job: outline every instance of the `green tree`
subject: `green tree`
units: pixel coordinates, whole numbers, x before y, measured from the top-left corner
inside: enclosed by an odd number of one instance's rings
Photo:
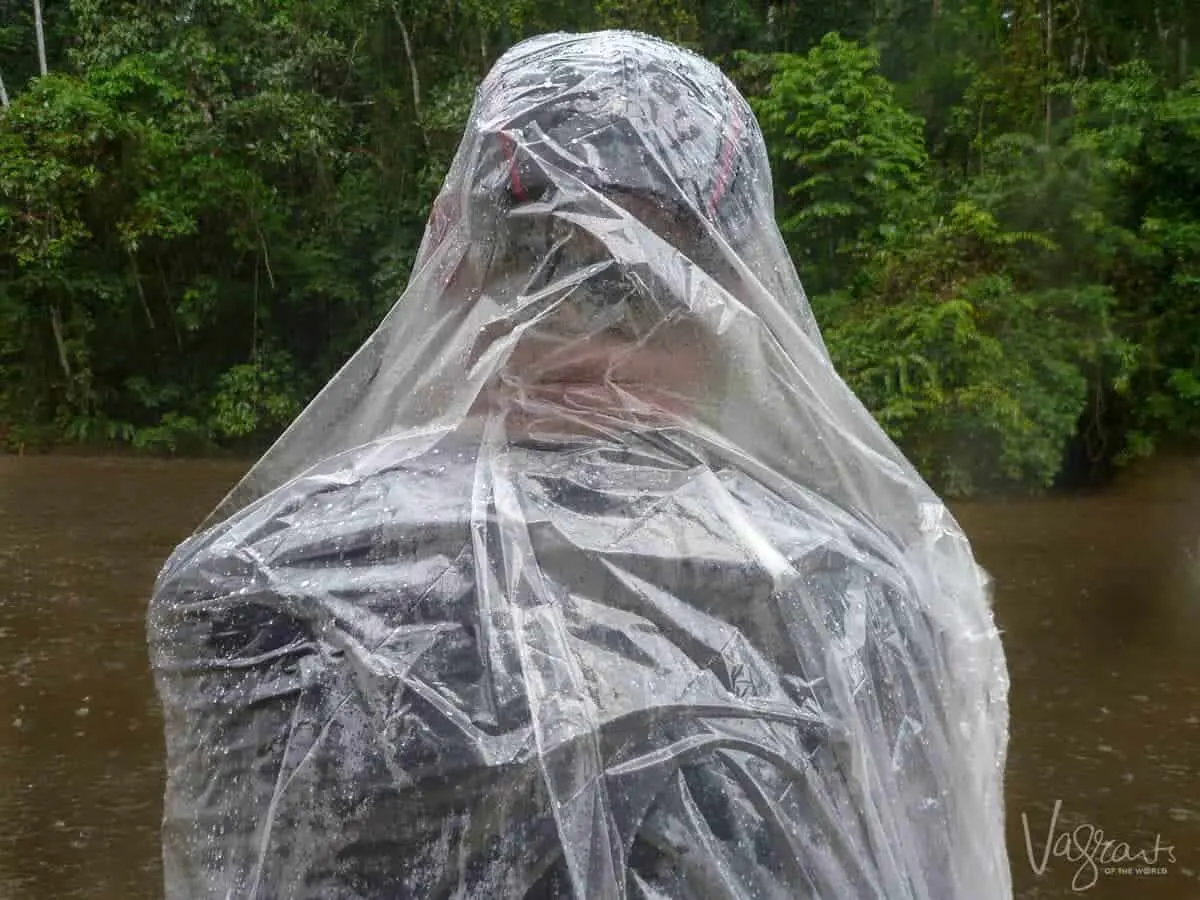
[[[773,172],[780,185],[778,209],[781,229],[810,292],[821,293],[846,284],[853,273],[861,250],[874,244],[919,211],[929,192],[924,170],[928,162],[920,120],[902,108],[891,85],[878,72],[878,55],[831,33],[805,56],[777,55],[766,60],[742,57],[748,68],[767,66],[769,81],[764,94],[751,100],[772,155]]]
[[[1004,231],[991,214],[965,199],[926,227],[899,234],[882,246],[852,289],[814,302],[824,322],[831,353],[844,377],[924,473],[948,493],[965,496],[983,490],[1037,489],[1051,485],[1060,471],[1067,446],[1087,406],[1097,370],[1115,367],[1124,348],[1112,329],[1114,297],[1102,284],[1042,289],[1021,278],[1023,257],[1056,255],[1057,247],[1044,234]]]

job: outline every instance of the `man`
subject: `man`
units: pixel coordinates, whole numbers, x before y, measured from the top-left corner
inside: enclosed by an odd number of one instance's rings
[[[956,523],[835,374],[775,225],[765,147],[747,103],[711,63],[652,38],[623,33],[542,36],[509,50],[484,81],[403,298],[356,355],[163,570],[148,614],[152,657],[166,718],[168,762],[163,854],[168,898],[939,898],[1011,896],[1001,817],[1008,678],[983,578]]]

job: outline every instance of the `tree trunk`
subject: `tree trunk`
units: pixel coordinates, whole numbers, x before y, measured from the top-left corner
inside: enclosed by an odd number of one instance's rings
[[[5,86],[2,75],[0,75],[0,107],[7,108],[10,104],[9,98]]]
[[[41,0],[33,0],[35,16],[35,27],[37,42],[40,74],[44,76],[48,74],[48,70],[42,12]]]
[[[1054,12],[1054,0],[1046,0],[1045,13],[1046,30],[1045,35],[1045,53],[1044,62],[1045,66],[1044,103],[1044,143],[1049,146],[1051,141],[1052,119],[1052,107],[1051,80],[1053,68]]]
[[[139,298],[148,323],[151,330],[155,330],[156,324],[148,302],[137,265],[136,258],[132,250],[127,250],[130,262],[132,274],[137,294]]]
[[[57,303],[51,305],[51,323],[61,366],[69,386],[72,380],[72,373],[63,333],[61,314]]]
[[[425,138],[425,132],[422,114],[421,91],[420,81],[410,34],[398,5],[393,5],[395,19],[400,29],[411,80],[411,87],[414,112],[421,134]]]

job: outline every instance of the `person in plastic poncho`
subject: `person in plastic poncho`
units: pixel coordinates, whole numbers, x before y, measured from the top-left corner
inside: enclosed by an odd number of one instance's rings
[[[773,219],[771,182],[761,133],[743,97],[711,63],[655,39],[624,33],[542,36],[508,51],[484,80],[404,295],[364,346],[163,569],[149,612],[150,648],[168,734],[163,857],[168,898],[522,898],[742,900],[773,898],[1000,898],[1012,895],[1003,835],[1002,779],[1007,736],[1006,669],[984,576],[957,524],[834,372]]]

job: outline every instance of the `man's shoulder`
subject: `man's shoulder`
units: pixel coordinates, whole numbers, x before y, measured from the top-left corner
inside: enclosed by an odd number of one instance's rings
[[[473,460],[428,454],[382,468],[362,469],[349,464],[337,470],[319,468],[290,481],[223,521],[183,541],[165,563],[156,585],[156,595],[170,585],[174,594],[191,586],[246,585],[280,571],[406,558],[414,561],[432,552],[444,553],[467,538],[474,469]]]

